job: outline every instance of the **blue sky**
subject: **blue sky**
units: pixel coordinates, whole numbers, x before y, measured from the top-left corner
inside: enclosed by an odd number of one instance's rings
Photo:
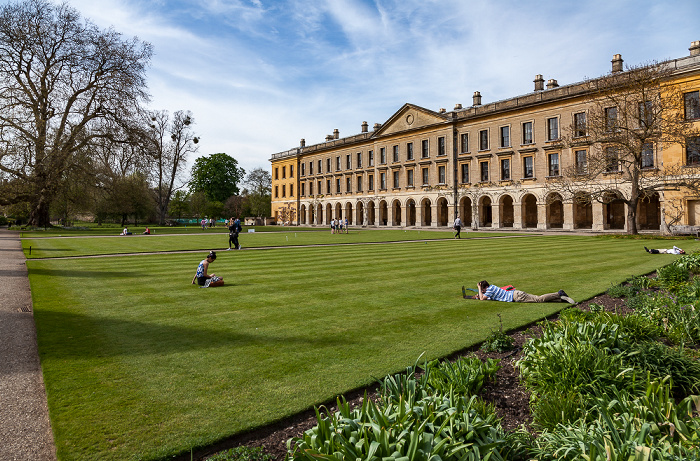
[[[457,102],[469,107],[474,90],[482,92],[483,104],[531,92],[536,73],[565,85],[609,72],[613,55],[620,52],[627,65],[687,56],[691,41],[700,39],[700,0],[541,0],[537,1],[485,0],[301,0],[279,1],[253,0],[67,0],[100,27],[112,26],[127,37],[136,36],[153,44],[155,52],[148,75],[152,109],[191,110],[195,118],[195,130],[201,137],[199,156],[223,151],[235,158],[246,171],[256,167],[269,168],[270,154],[296,147],[302,137],[309,145],[321,142],[337,127],[342,137],[360,133],[362,121],[383,123],[407,101],[434,110],[443,107],[450,111]]]

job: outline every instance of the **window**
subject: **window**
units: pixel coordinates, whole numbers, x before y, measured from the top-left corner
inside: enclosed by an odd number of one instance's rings
[[[617,126],[617,108],[615,107],[604,108],[604,113],[605,131],[614,131]]]
[[[285,179],[286,177],[286,166],[283,166],[282,169],[282,179]]]
[[[292,197],[294,196],[294,185],[292,184],[290,184],[290,190],[289,194],[291,198]]]
[[[346,193],[351,193],[352,191],[351,183],[351,179],[352,178],[348,177],[346,179]]]
[[[461,164],[461,183],[469,183],[469,165],[468,163],[465,163]]]
[[[559,128],[558,123],[559,119],[557,117],[547,118],[547,141],[553,141],[559,139]]]
[[[327,167],[326,170],[327,173],[331,172],[331,160],[332,159],[328,158],[326,164],[327,162],[326,167]],[[320,173],[320,168],[319,171]]]
[[[278,169],[276,166],[274,173],[275,171],[275,180],[278,180],[279,178]]]
[[[290,178],[293,178],[294,176],[294,165],[290,165]]]
[[[574,114],[574,137],[582,137],[586,136],[587,132],[586,119],[586,114],[587,113],[583,112],[578,113]]]
[[[318,194],[322,194],[322,182],[323,181],[319,180],[317,182],[317,192]]]
[[[428,140],[422,140],[421,143],[421,157],[424,158],[428,158],[429,156],[429,144]]]
[[[509,147],[510,145],[510,127],[508,126],[504,126],[500,128],[500,147]]]
[[[325,182],[327,182],[326,187],[326,192],[327,194],[331,194],[332,193],[331,186],[331,180],[329,179]]]
[[[407,187],[414,187],[414,170],[410,169],[408,170],[407,171]]]
[[[510,168],[510,159],[502,159],[501,162],[501,180],[509,180],[511,179]]]
[[[386,173],[382,172],[381,174],[380,172],[380,190],[385,190],[386,188]]]
[[[488,139],[488,130],[481,130],[479,133],[479,150],[488,150],[489,146]]]
[[[340,156],[336,156],[336,171],[340,171],[341,169],[341,160]]]
[[[533,178],[534,176],[534,160],[532,156],[528,156],[523,158],[523,178]]]
[[[469,152],[468,143],[468,133],[463,133],[460,135],[461,153],[465,153]]]
[[[684,93],[685,115],[685,119],[688,120],[700,119],[700,91],[693,91],[695,92]]]
[[[375,175],[372,174],[368,175],[368,189],[369,191],[373,191],[374,189],[374,176]]]
[[[414,158],[413,148],[413,144],[412,142],[408,142],[406,148],[407,146],[407,160],[413,160]]]
[[[351,154],[347,154],[346,157],[346,169],[349,170],[352,168],[351,165]]]
[[[322,161],[320,158],[318,161],[318,174],[321,174],[322,172]]]
[[[313,174],[314,169],[314,165],[313,161],[310,161],[309,164],[309,175],[313,175],[314,173]],[[319,170],[320,172],[320,167]]]
[[[358,152],[356,156],[357,169],[358,168],[362,168],[362,153],[360,152]]]
[[[400,172],[396,171],[394,172],[393,173],[393,187],[395,188],[399,188],[399,173]]]
[[[653,143],[644,143],[642,147],[641,164],[641,168],[653,168],[654,166]]]
[[[560,176],[559,157],[559,153],[554,153],[548,155],[549,176]]]
[[[695,137],[691,137],[686,140],[686,165],[700,165],[700,135]]]
[[[383,146],[381,149],[380,147],[380,164],[385,164],[386,162],[386,150]]]
[[[309,182],[309,195],[313,195],[313,182]]]
[[[368,153],[368,164],[370,167],[374,166],[374,157],[373,152],[371,149]]]
[[[575,150],[576,174],[587,174],[587,150]]]
[[[523,137],[522,144],[532,144],[533,142],[533,122],[526,122],[522,124],[522,133]]]
[[[300,175],[303,176],[305,176],[305,165],[306,165],[305,163],[301,163],[300,168],[301,166],[301,171]]]
[[[653,124],[653,107],[651,101],[646,101],[642,102],[639,102],[638,106],[639,114],[639,124],[641,128],[651,128]]]
[[[422,168],[422,184],[425,185],[429,185],[429,169],[427,168]]]
[[[356,179],[356,186],[357,192],[362,192],[362,177],[360,176],[359,175]]]
[[[446,182],[446,168],[444,165],[438,167],[438,176],[439,184],[445,184]]]
[[[613,172],[617,172],[619,169],[618,155],[617,148],[613,147],[607,147],[605,150],[605,157],[606,162],[605,171],[609,173]]]
[[[282,197],[286,197],[286,185],[282,185]]]
[[[439,137],[438,140],[438,156],[442,156],[446,155],[445,141],[445,137]]]
[[[394,145],[392,149],[393,149],[393,157],[392,161],[395,162],[399,162],[399,147],[398,145]]]
[[[278,187],[276,184],[275,189],[275,198],[279,197],[278,196]]]
[[[336,192],[337,194],[341,193],[341,182],[340,178],[336,178]]]
[[[480,162],[480,173],[481,181],[486,183],[489,179],[489,170],[488,172],[489,167],[488,162]]]

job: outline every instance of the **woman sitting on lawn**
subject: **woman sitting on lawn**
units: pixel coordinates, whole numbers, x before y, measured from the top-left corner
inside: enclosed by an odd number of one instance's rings
[[[209,287],[222,286],[224,283],[223,279],[214,274],[208,275],[207,273],[209,264],[217,258],[215,251],[211,251],[206,258],[200,262],[191,284],[195,284],[195,280],[201,287]]]

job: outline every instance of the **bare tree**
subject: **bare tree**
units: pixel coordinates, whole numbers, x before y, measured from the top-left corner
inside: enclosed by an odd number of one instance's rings
[[[574,199],[580,197],[605,203],[618,199],[626,204],[627,231],[634,234],[638,233],[637,208],[640,200],[654,193],[670,189],[685,188],[697,193],[700,183],[696,173],[679,165],[661,165],[659,153],[673,144],[684,144],[689,137],[697,135],[697,129],[685,118],[684,97],[681,89],[672,79],[674,70],[669,64],[655,62],[587,81],[589,111],[577,115],[562,137],[562,143],[574,150],[580,149],[572,165],[562,171],[562,176],[548,182],[548,189],[561,193],[565,198]]]
[[[45,0],[27,0],[7,4],[0,8],[0,169],[23,185],[14,195],[0,196],[0,203],[26,202],[30,204],[29,224],[40,226],[48,225],[50,204],[68,170],[77,166],[76,154],[91,145],[94,140],[102,136],[97,123],[102,120],[119,120],[136,111],[140,103],[148,100],[145,72],[152,54],[151,45],[135,39],[125,40],[114,30],[100,30],[66,3],[57,5]]]
[[[255,168],[248,173],[244,182],[248,189],[248,193],[249,205],[253,214],[258,217],[270,216],[271,212],[271,172],[262,168]]]

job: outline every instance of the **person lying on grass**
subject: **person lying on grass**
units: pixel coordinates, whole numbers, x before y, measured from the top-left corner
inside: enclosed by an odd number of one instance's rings
[[[215,251],[211,251],[206,258],[200,262],[191,284],[195,284],[195,280],[200,287],[211,287],[222,286],[224,283],[223,278],[219,277],[214,274],[207,275],[209,264],[213,262],[217,257]]]
[[[489,284],[486,280],[482,280],[478,285],[478,293],[475,299],[484,300],[491,300],[509,302],[526,302],[530,303],[551,302],[556,302],[563,301],[571,304],[575,304],[574,300],[568,296],[564,290],[560,290],[555,293],[551,293],[540,295],[533,295],[516,289],[510,290],[505,290],[495,285]]]
[[[649,249],[646,247],[644,247],[645,251],[652,254],[685,254],[685,251],[681,249],[674,245],[672,249]]]

